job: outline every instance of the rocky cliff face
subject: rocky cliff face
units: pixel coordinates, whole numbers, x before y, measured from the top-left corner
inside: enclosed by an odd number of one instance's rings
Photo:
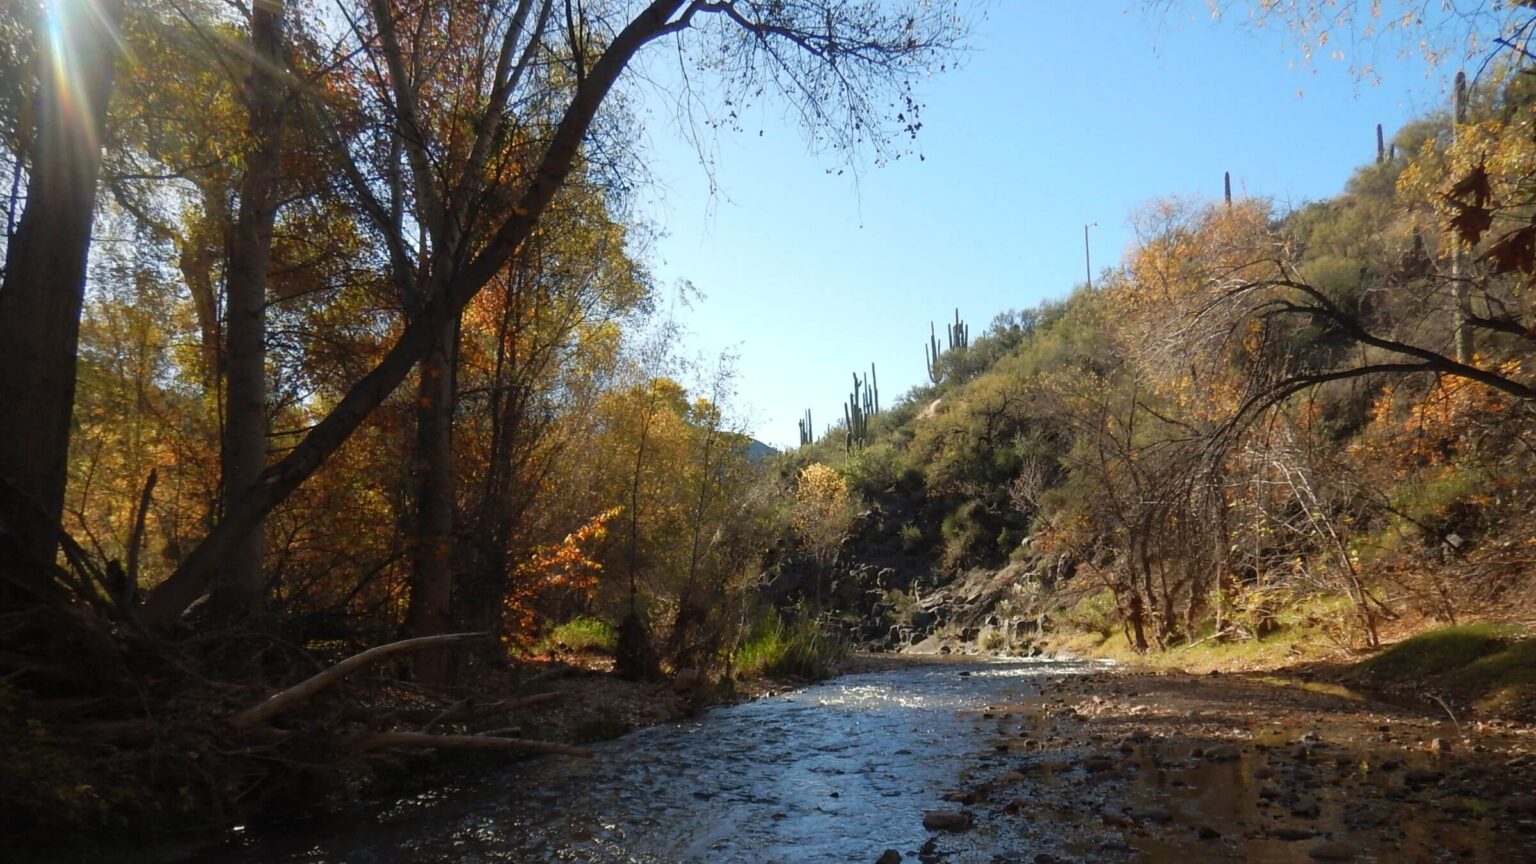
[[[1058,588],[1071,582],[1076,568],[1064,555],[1014,555],[1020,559],[1000,566],[947,569],[941,563],[938,520],[926,512],[919,496],[892,489],[880,495],[859,514],[854,533],[845,542],[829,572],[819,573],[817,567],[786,548],[764,575],[764,596],[783,607],[821,597],[828,621],[837,625],[860,649],[876,651],[973,654],[986,653],[1027,654],[1033,652],[1059,603]]]

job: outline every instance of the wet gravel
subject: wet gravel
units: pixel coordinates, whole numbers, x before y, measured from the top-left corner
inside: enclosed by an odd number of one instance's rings
[[[844,677],[779,696],[709,710],[691,721],[648,728],[597,746],[592,761],[541,759],[489,767],[464,782],[403,799],[373,812],[239,838],[194,860],[248,862],[942,862],[988,864],[1112,861],[1141,862],[1483,861],[1507,864],[1536,859],[1536,767],[1529,728],[1457,728],[1426,715],[1362,702],[1350,694],[1317,693],[1253,680],[1129,675],[1094,663],[1010,660],[888,669]]]

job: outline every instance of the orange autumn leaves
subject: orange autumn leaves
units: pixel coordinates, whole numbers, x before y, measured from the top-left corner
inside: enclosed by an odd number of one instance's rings
[[[502,643],[510,646],[525,647],[531,643],[538,626],[537,601],[542,593],[552,588],[561,587],[588,595],[595,590],[603,568],[601,563],[592,559],[589,552],[591,545],[602,541],[607,534],[607,524],[621,512],[622,508],[614,507],[601,512],[559,542],[535,547],[524,561],[517,566],[509,591],[504,600],[503,631],[500,636]]]

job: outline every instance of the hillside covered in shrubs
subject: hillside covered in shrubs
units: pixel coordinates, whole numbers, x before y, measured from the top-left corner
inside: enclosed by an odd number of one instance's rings
[[[1536,267],[1532,90],[1528,76],[1515,75],[1470,89],[1460,125],[1446,111],[1398,131],[1336,197],[1288,208],[1261,198],[1155,201],[1132,217],[1137,240],[1120,263],[1062,301],[998,315],[972,339],[959,319],[928,348],[933,382],[916,388],[850,432],[841,425],[784,458],[789,466],[833,465],[862,504],[854,538],[842,550],[830,592],[863,638],[888,647],[992,648],[1033,642],[1045,632],[1097,631],[1139,652],[1279,638],[1283,630],[1340,648],[1364,648],[1431,624],[1479,619],[1530,620],[1529,582],[1536,542],[1532,355],[1536,346],[1530,282]]]

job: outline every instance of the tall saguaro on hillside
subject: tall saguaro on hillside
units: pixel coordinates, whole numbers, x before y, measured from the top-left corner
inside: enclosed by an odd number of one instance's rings
[[[26,203],[6,253],[4,280],[0,285],[0,477],[38,505],[43,524],[18,526],[26,553],[51,560],[56,546],[55,528],[63,509],[80,324],[107,109],[115,84],[116,32],[123,16],[124,0],[55,0],[44,5],[33,27],[39,72],[34,101],[36,117],[28,157]]]

